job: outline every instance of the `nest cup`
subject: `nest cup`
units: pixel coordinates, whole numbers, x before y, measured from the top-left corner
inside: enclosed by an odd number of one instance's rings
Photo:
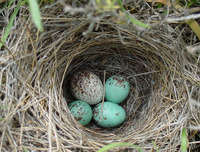
[[[152,40],[151,35],[139,36],[132,32],[121,29],[123,41],[119,35],[117,27],[103,24],[99,26],[98,30],[92,31],[86,39],[81,33],[88,28],[89,23],[85,21],[85,24],[81,24],[72,31],[67,30],[63,30],[56,33],[52,30],[50,35],[55,35],[50,38],[45,36],[41,36],[40,40],[54,42],[47,45],[45,49],[37,50],[38,62],[38,70],[32,76],[36,76],[32,84],[36,88],[37,76],[41,84],[41,88],[54,94],[49,93],[48,98],[51,96],[52,99],[46,100],[42,104],[46,104],[46,108],[41,106],[36,110],[42,115],[45,113],[51,113],[51,120],[55,127],[57,136],[68,149],[73,150],[94,151],[106,144],[117,142],[127,142],[139,145],[152,145],[151,140],[158,136],[157,125],[167,125],[163,111],[172,106],[175,102],[166,101],[162,98],[161,89],[166,89],[167,84],[163,85],[170,71],[170,67],[174,66],[174,58],[175,52],[168,52],[172,49],[166,45]],[[74,119],[67,106],[71,102],[75,100],[70,93],[70,79],[73,74],[82,70],[88,70],[98,75],[102,82],[106,81],[111,75],[120,74],[127,78],[131,86],[131,90],[129,95],[125,101],[121,103],[127,114],[125,122],[121,125],[113,128],[102,128],[98,126],[93,122],[83,127]],[[171,110],[170,117],[174,117],[176,111]],[[50,118],[44,117],[43,119],[48,122]],[[168,143],[168,138],[162,138],[162,143],[164,139]],[[170,43],[171,40],[167,39],[165,41]],[[160,132],[164,131],[164,128],[159,131]],[[45,111],[43,114],[41,108]],[[134,150],[130,148],[125,150]],[[161,106],[165,106],[164,110]],[[165,145],[160,144],[161,147]],[[57,144],[53,142],[51,144]],[[177,107],[175,108],[182,109]]]
[[[152,142],[153,140],[160,151],[176,150],[180,149],[180,129],[188,124],[188,112],[186,104],[186,100],[182,84],[184,80],[182,67],[184,63],[183,48],[183,43],[174,32],[167,36],[161,31],[169,29],[164,26],[154,28],[140,35],[136,34],[131,28],[122,26],[115,23],[107,22],[102,22],[84,38],[83,32],[87,31],[90,24],[86,18],[74,18],[70,16],[58,19],[58,15],[52,13],[51,17],[44,20],[44,33],[38,34],[32,24],[26,24],[25,18],[21,15],[21,27],[17,28],[21,30],[25,39],[21,39],[16,42],[18,46],[18,64],[11,67],[17,71],[12,75],[17,78],[18,85],[17,96],[21,98],[12,103],[17,104],[19,108],[12,113],[13,118],[12,125],[13,134],[12,138],[20,143],[24,146],[37,150],[49,150],[49,146],[52,150],[73,151],[95,151],[108,144],[116,142],[128,142],[140,146],[147,151],[154,149]],[[126,77],[129,82],[131,87],[129,96],[120,105],[125,109],[127,116],[124,123],[119,126],[112,128],[102,128],[92,122],[86,126],[81,126],[73,117],[68,108],[68,104],[75,100],[70,93],[70,79],[73,74],[82,70],[88,70],[94,73],[104,82],[111,76],[116,74],[120,74]],[[133,151],[134,148],[118,148],[112,150],[114,151]],[[23,23],[28,27],[24,28]],[[22,37],[16,34],[15,37]],[[25,53],[19,50],[26,50]],[[61,27],[64,23],[65,28]]]
[[[159,133],[147,133],[150,131],[155,132],[156,122],[158,111],[161,105],[160,97],[156,97],[158,88],[162,85],[163,79],[168,72],[170,66],[169,58],[174,58],[172,55],[164,52],[170,50],[168,46],[150,41],[146,38],[137,36],[133,33],[126,32],[125,30],[121,29],[125,38],[122,42],[116,29],[108,25],[100,25],[97,31],[93,31],[86,39],[81,33],[88,28],[89,22],[84,25],[80,25],[79,28],[74,27],[77,32],[71,33],[74,31],[62,30],[61,37],[59,32],[50,31],[49,35],[53,35],[51,38],[41,35],[39,39],[44,42],[49,41],[54,43],[46,44],[45,49],[38,49],[36,53],[38,65],[35,66],[33,72],[29,76],[32,81],[32,88],[40,87],[43,93],[50,93],[40,103],[35,104],[27,110],[39,114],[32,114],[29,116],[48,122],[50,118],[56,130],[57,137],[62,139],[63,144],[70,149],[94,150],[105,144],[116,142],[129,142],[137,144],[142,140],[137,137],[141,136],[143,142],[148,142],[145,139],[147,134],[150,139]],[[107,80],[111,75],[120,74],[126,77],[130,83],[131,89],[129,96],[121,105],[125,110],[127,115],[125,122],[121,125],[113,128],[102,128],[97,126],[92,122],[83,128],[72,116],[67,106],[71,102],[75,100],[71,95],[70,90],[70,79],[72,74],[82,70],[88,70],[98,75],[102,82]],[[164,103],[167,107],[171,107],[171,103]],[[50,113],[51,118],[43,116]],[[31,67],[31,64],[29,64],[28,71]],[[30,58],[34,63],[34,58]],[[48,128],[48,123],[44,126]],[[106,31],[106,35],[105,33],[100,31]],[[41,84],[39,87],[37,83]],[[53,145],[57,143],[52,142]]]

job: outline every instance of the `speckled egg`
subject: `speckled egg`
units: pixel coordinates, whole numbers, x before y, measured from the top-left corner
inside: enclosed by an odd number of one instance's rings
[[[69,108],[72,114],[76,120],[80,123],[85,126],[86,125],[91,121],[92,117],[92,110],[89,104],[85,103],[87,102],[76,100],[78,101],[74,101],[68,105]]]
[[[71,92],[74,97],[78,100],[81,100],[87,102],[88,104],[93,105],[98,103],[102,100],[103,96],[103,85],[101,81],[98,76],[93,73],[89,71],[81,71],[76,73],[72,76],[71,83]]]
[[[106,81],[105,86],[105,99],[108,101],[119,104],[120,103],[126,99],[130,91],[130,85],[128,81],[126,80],[124,76],[120,75],[115,75],[111,77]]]
[[[119,125],[123,123],[125,119],[126,115],[125,111],[122,107],[117,104],[110,102],[104,102],[102,110],[102,115],[101,112],[102,103],[97,104],[94,108],[93,111],[93,118],[97,125],[104,127],[114,127]]]

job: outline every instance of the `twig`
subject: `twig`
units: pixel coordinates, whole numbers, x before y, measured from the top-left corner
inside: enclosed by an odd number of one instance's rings
[[[185,20],[194,19],[200,18],[200,14],[192,14],[194,15],[190,15],[177,18],[169,18],[165,21],[170,22],[183,21]]]

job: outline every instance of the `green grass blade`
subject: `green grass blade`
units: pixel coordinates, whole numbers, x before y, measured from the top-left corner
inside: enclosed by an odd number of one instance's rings
[[[142,152],[141,148],[140,147],[129,143],[120,142],[118,143],[114,143],[107,145],[104,147],[98,150],[97,152],[105,152],[113,148],[120,147],[132,147],[136,149],[140,152]]]
[[[33,22],[39,31],[43,31],[43,27],[42,24],[40,11],[39,6],[36,0],[28,0],[28,2],[29,6],[32,19]]]
[[[20,5],[21,6],[22,6],[28,2],[28,0],[25,0],[21,2]]]
[[[186,130],[187,129],[183,128],[181,138],[181,151],[183,152],[187,152],[187,146],[188,148],[187,143],[187,135]]]
[[[118,4],[119,4],[121,9],[125,15],[127,19],[129,19],[132,23],[141,27],[150,28],[150,26],[141,22],[136,19],[132,17],[128,14],[127,13],[124,7],[123,6],[122,1],[120,0],[118,0]]]
[[[154,147],[156,151],[157,152],[159,152],[158,148],[154,141],[152,141]]]
[[[14,0],[10,0],[8,6],[8,8],[10,8]]]
[[[4,44],[6,40],[9,34],[10,34],[11,28],[13,25],[13,23],[18,12],[19,11],[20,3],[18,5],[11,16],[9,22],[6,27],[5,31],[1,39],[1,40]],[[3,45],[0,41],[0,49]]]
[[[118,3],[122,11],[125,12],[126,11],[122,4],[122,1],[120,0],[118,0]]]
[[[28,0],[25,0],[21,2],[21,0],[20,0],[18,4],[10,18],[9,23],[8,23],[1,39],[1,40],[4,44],[6,40],[10,33],[11,29],[13,25],[13,23],[19,11],[20,6],[25,4],[27,1]],[[12,5],[13,1],[14,0],[11,0],[8,7],[10,7]],[[0,41],[0,49],[3,45]]]
[[[150,28],[150,26],[141,22],[136,19],[129,16],[128,19],[129,17],[132,23],[141,27]]]

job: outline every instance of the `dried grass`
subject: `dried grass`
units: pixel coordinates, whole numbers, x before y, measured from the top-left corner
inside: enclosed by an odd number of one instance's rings
[[[168,24],[161,24],[144,31],[139,28],[130,25],[122,25],[115,23],[112,17],[105,13],[103,18],[93,25],[94,30],[90,29],[92,21],[86,15],[79,13],[76,18],[72,15],[62,12],[62,7],[58,2],[49,6],[42,7],[43,20],[45,32],[39,34],[28,17],[28,10],[25,6],[20,9],[21,12],[16,20],[12,33],[6,43],[6,47],[0,51],[3,60],[1,62],[0,85],[1,105],[7,106],[0,109],[0,115],[4,120],[0,122],[0,151],[22,151],[27,149],[31,151],[95,151],[107,144],[115,142],[127,142],[141,146],[146,151],[154,151],[153,140],[160,151],[180,151],[180,132],[185,126],[190,134],[190,125],[198,126],[200,122],[199,103],[200,99],[199,56],[198,54],[193,55],[186,52],[186,45],[179,33],[178,27],[175,28]],[[68,84],[71,74],[82,69],[87,69],[95,73],[104,81],[104,71],[106,74],[106,78],[114,74],[122,74],[127,77],[131,84],[131,92],[127,100],[121,104],[125,109],[127,113],[126,120],[121,126],[109,129],[96,126],[93,122],[85,127],[81,126],[73,117],[67,107],[68,103],[75,100],[71,97]],[[157,20],[162,17],[156,14],[151,16],[147,11],[152,11],[150,6],[145,4],[141,1],[134,2],[130,1],[131,5],[138,6],[135,13],[138,18],[150,19],[149,21]],[[115,151],[133,151],[133,148],[116,148]],[[139,6],[143,6],[139,11]],[[85,36],[82,35],[86,32]]]

